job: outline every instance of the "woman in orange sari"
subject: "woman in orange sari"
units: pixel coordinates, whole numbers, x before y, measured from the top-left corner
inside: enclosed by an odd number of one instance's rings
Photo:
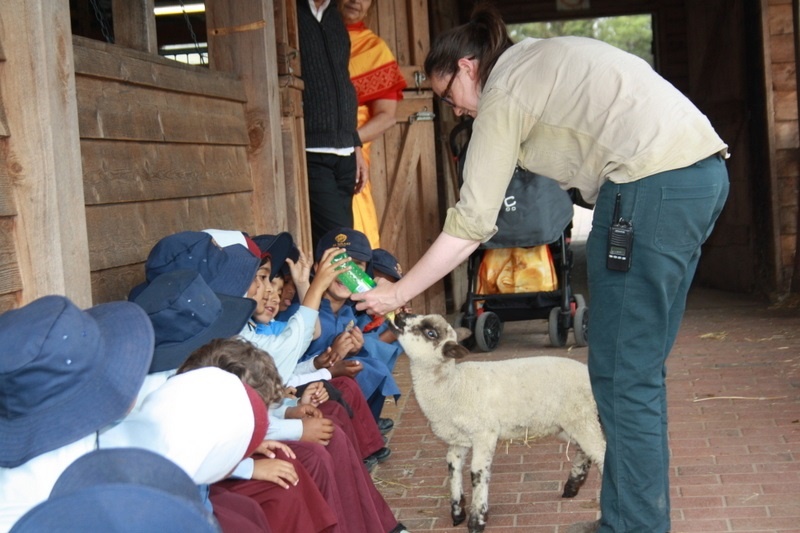
[[[358,133],[363,144],[362,153],[368,166],[370,162],[370,142],[377,138],[396,123],[395,115],[398,101],[402,99],[402,92],[406,84],[395,58],[387,44],[363,23],[374,0],[339,0],[339,6],[351,40],[351,52],[349,66],[350,76],[356,90],[358,99]],[[371,184],[368,180],[363,190],[353,198],[354,228],[367,236],[373,249],[380,247],[379,224],[371,190]]]

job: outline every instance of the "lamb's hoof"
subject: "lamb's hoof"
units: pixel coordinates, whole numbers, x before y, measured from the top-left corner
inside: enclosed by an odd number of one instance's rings
[[[577,483],[574,483],[570,480],[565,484],[564,489],[562,494],[562,498],[571,498],[575,497],[578,493],[581,485]]]
[[[466,518],[465,508],[464,510],[465,502],[463,495],[459,502],[451,501],[451,516],[454,527],[464,522]]]
[[[586,475],[581,476],[573,478],[572,476],[566,481],[562,495],[562,498],[571,498],[575,497],[586,480]]]
[[[468,525],[468,529],[469,533],[481,533],[484,531],[486,524],[486,519],[489,517],[485,515],[483,516],[470,516]]]
[[[566,529],[566,533],[594,533],[598,530],[600,525],[600,520],[590,521],[573,524]]]

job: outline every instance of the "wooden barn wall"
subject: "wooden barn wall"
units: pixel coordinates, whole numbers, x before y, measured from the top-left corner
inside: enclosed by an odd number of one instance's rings
[[[768,110],[774,136],[772,142],[775,191],[773,198],[775,224],[777,229],[777,289],[780,294],[788,290],[796,263],[795,256],[797,252],[798,191],[800,176],[800,137],[798,133],[797,62],[793,24],[794,17],[791,0],[768,0],[765,15],[766,24],[765,41],[769,77],[767,81],[769,105]]]
[[[247,159],[248,134],[243,105],[245,99],[241,83],[234,76],[177,63],[147,54],[75,36],[74,41],[75,71],[93,302],[97,303],[125,298],[129,289],[144,279],[143,263],[153,245],[164,236],[180,231],[210,228],[247,229],[253,226],[251,198],[253,189]]]
[[[9,129],[6,117],[5,102],[0,92],[0,313],[18,306],[22,285],[20,271],[15,242],[13,238],[17,213],[8,166],[10,162],[8,158],[8,145]],[[3,52],[3,44],[0,39],[0,76],[4,75],[5,59]]]

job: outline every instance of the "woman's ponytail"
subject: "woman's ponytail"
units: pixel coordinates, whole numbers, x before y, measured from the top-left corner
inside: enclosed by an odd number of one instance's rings
[[[445,76],[456,73],[458,60],[464,57],[478,59],[478,69],[481,86],[485,83],[494,65],[501,54],[513,44],[507,32],[505,24],[496,9],[489,4],[484,3],[476,6],[468,23],[451,29],[437,37],[434,41],[423,65],[429,79],[432,75]]]

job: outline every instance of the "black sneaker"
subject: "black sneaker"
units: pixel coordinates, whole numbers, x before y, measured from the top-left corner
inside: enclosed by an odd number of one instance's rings
[[[365,466],[369,473],[371,473],[378,464],[378,460],[374,457],[370,456],[363,460]]]
[[[408,529],[401,523],[398,523],[396,527],[392,529],[389,533],[410,533]]]
[[[375,459],[378,463],[382,463],[390,457],[391,453],[391,449],[387,447],[383,447],[377,451],[369,456],[364,460]]]
[[[380,431],[384,435],[393,429],[394,423],[391,418],[379,418],[377,424]]]

